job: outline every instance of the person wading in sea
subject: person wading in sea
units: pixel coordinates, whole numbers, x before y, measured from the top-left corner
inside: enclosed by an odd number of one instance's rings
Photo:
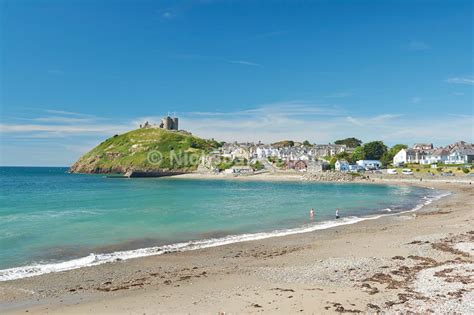
[[[313,219],[314,217],[314,210],[312,207],[310,210],[310,218]]]
[[[339,213],[339,209],[336,209],[336,219],[339,219],[340,218]]]

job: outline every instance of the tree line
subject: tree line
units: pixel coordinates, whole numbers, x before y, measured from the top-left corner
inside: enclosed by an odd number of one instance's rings
[[[383,165],[386,166],[392,163],[394,157],[400,150],[409,147],[404,144],[397,144],[390,148],[385,145],[383,141],[374,141],[363,144],[363,142],[359,139],[353,137],[335,141],[335,144],[345,145],[350,148],[354,148],[354,151],[351,153],[346,152],[342,152],[336,155],[329,161],[332,166],[339,158],[339,160],[343,159],[348,161],[350,163],[354,163],[358,160],[380,160]]]

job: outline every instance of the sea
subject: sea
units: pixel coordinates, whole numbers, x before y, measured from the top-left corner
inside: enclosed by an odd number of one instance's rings
[[[442,196],[444,192],[418,187],[347,183],[283,182],[181,179],[172,177],[132,179],[108,178],[102,175],[68,174],[67,168],[51,167],[0,167],[0,281],[5,281],[139,257],[217,246],[232,243],[306,232],[340,226],[406,211],[414,211]],[[309,212],[313,207],[316,215],[310,219]],[[335,218],[335,209],[339,209],[340,219]]]

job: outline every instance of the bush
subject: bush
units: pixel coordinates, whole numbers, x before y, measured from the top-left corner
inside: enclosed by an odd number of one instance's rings
[[[414,171],[419,172],[420,172],[420,169],[418,168]]]
[[[256,171],[261,170],[265,167],[264,166],[260,161],[256,161],[255,163],[251,165],[252,169]]]
[[[223,162],[219,163],[216,167],[221,171],[231,168],[231,167],[235,165],[234,164],[233,162]]]
[[[276,163],[276,166],[279,168],[281,168],[285,166],[285,162],[280,159],[278,159]]]
[[[441,167],[437,167],[437,171],[440,172],[444,171],[443,170],[443,168]]]
[[[457,167],[458,172],[460,170],[462,169],[459,167]]]
[[[462,171],[466,174],[470,173],[470,170],[467,168],[463,168]]]

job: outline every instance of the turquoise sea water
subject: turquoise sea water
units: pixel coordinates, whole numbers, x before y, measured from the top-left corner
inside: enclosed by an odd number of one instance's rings
[[[227,180],[190,180],[169,178],[141,179],[112,179],[99,175],[66,174],[67,168],[17,168],[1,167],[0,175],[0,280],[4,280],[105,262],[118,258],[127,258],[160,253],[167,250],[182,250],[215,245],[248,239],[267,237],[274,234],[287,234],[314,228],[353,222],[363,217],[397,212],[411,209],[435,196],[438,192],[423,188],[379,185],[313,183],[303,182],[246,182]],[[341,220],[334,220],[335,208],[340,208]],[[309,208],[315,208],[316,216],[312,221],[309,217]]]

